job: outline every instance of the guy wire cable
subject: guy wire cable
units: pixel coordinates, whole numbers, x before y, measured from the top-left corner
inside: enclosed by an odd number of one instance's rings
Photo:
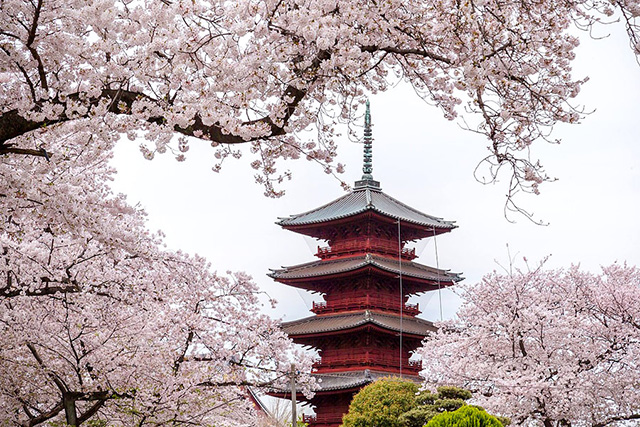
[[[400,219],[398,219],[398,250],[399,272],[400,303],[400,324],[399,347],[399,374],[402,379],[402,367],[403,353],[402,349],[403,343],[403,317],[404,297],[403,293],[402,272],[402,253],[401,251],[402,247],[401,238]]]
[[[436,235],[435,231],[435,227],[433,228],[434,246],[437,273],[438,293],[439,303],[440,321],[443,321],[443,310],[442,306],[441,285],[440,276],[439,261],[439,257],[438,252]]]

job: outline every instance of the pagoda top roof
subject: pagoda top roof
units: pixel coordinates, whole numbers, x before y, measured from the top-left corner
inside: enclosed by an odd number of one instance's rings
[[[432,230],[434,235],[447,232],[457,227],[453,221],[448,221],[421,212],[391,197],[383,192],[380,187],[380,183],[373,178],[372,148],[373,139],[372,135],[370,105],[368,100],[366,106],[364,134],[363,173],[361,180],[355,182],[354,189],[347,194],[329,203],[306,212],[279,219],[277,223],[283,227],[319,238],[326,238],[314,227],[321,224],[348,219],[366,212],[373,212],[395,221],[399,221],[422,230],[417,233],[408,233],[406,240],[428,237],[432,233],[427,233]]]
[[[436,330],[432,322],[426,320],[413,317],[403,317],[381,313],[365,310],[365,311],[322,316],[313,316],[289,322],[283,322],[281,325],[282,330],[290,336],[295,336],[340,331],[354,328],[368,324],[372,324],[394,332],[402,332],[406,334],[417,335],[423,337]]]
[[[356,182],[356,187],[349,193],[331,202],[312,210],[285,218],[280,218],[277,223],[284,227],[293,227],[324,223],[347,218],[369,211],[374,212],[390,218],[428,228],[450,230],[457,227],[453,221],[446,221],[440,218],[425,214],[397,200],[381,191],[376,181],[365,180]]]
[[[404,260],[400,263],[398,259],[379,256],[368,254],[350,257],[315,261],[308,263],[272,270],[269,276],[277,280],[299,279],[326,276],[349,272],[365,267],[371,266],[394,274],[437,282],[451,283],[461,281],[462,277],[457,273],[452,273],[447,270],[438,269],[410,261]]]

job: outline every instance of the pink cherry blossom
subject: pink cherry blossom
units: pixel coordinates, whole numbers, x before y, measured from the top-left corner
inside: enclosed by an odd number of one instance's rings
[[[113,171],[108,164],[113,146],[85,130],[79,123],[70,122],[32,133],[36,141],[43,132],[53,138],[46,146],[57,154],[48,161],[43,157],[3,156],[0,162],[0,336],[0,424],[30,426],[66,422],[72,425],[105,419],[112,426],[151,425],[253,425],[256,419],[245,386],[272,387],[286,382],[291,361],[295,361],[302,372],[310,372],[311,360],[293,350],[291,341],[279,330],[278,322],[259,312],[259,289],[245,273],[216,274],[205,259],[163,249],[161,236],[147,232],[143,212],[128,205],[123,195],[113,195],[108,185]],[[306,373],[298,379],[303,391],[309,392],[311,384]]]
[[[552,427],[571,426],[599,427],[635,425],[640,417],[640,272],[637,268],[616,264],[603,268],[600,275],[583,272],[576,266],[563,270],[538,270],[504,275],[493,273],[485,277],[481,283],[467,288],[457,320],[444,323],[438,333],[426,341],[419,352],[423,361],[425,386],[452,384],[471,389],[475,394],[476,402],[491,412],[510,417],[515,425]]]
[[[363,94],[388,90],[401,80],[410,83],[419,95],[439,107],[448,119],[460,118],[470,130],[487,135],[490,152],[485,163],[493,180],[502,169],[511,170],[510,196],[521,190],[536,191],[541,181],[549,180],[541,165],[529,158],[529,145],[548,139],[551,128],[559,122],[575,123],[583,114],[570,103],[586,80],[572,75],[571,66],[578,41],[573,30],[610,22],[615,12],[627,29],[634,54],[639,54],[639,0],[519,1],[392,0],[363,4],[349,0],[136,1],[118,0],[4,0],[0,8],[0,153],[41,154],[40,147],[54,154],[51,138],[39,133],[64,122],[78,122],[98,139],[117,140],[122,132],[147,138],[141,150],[146,158],[169,151],[182,161],[187,144],[175,140],[175,132],[194,139],[210,141],[221,159],[240,153],[229,145],[252,143],[251,157],[260,162],[258,180],[272,197],[281,193],[276,184],[287,177],[278,168],[279,160],[303,157],[320,162],[335,172],[337,122],[355,122],[362,113]],[[305,149],[309,134],[300,131],[315,127],[319,134],[313,150]]]

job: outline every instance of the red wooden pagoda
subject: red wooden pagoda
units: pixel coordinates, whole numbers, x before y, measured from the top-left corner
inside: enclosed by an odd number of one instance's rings
[[[365,130],[364,175],[349,194],[311,211],[282,219],[278,222],[283,228],[326,241],[329,245],[318,248],[317,261],[273,270],[270,276],[278,282],[324,295],[324,301],[313,305],[313,316],[281,324],[282,328],[295,342],[318,350],[321,358],[315,365],[315,375],[320,381],[320,388],[309,402],[315,409],[315,416],[304,416],[310,426],[339,427],[354,394],[362,387],[378,378],[391,375],[417,379],[420,365],[410,360],[410,355],[420,344],[423,338],[435,329],[432,323],[416,317],[420,312],[417,305],[407,304],[409,296],[449,286],[461,279],[459,275],[413,262],[415,251],[404,247],[406,243],[448,232],[456,227],[453,223],[420,212],[383,193],[378,182],[372,178],[371,148],[372,138],[369,106],[367,102]]]

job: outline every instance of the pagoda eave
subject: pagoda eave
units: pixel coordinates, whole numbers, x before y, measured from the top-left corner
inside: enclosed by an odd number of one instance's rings
[[[358,391],[365,385],[382,378],[387,378],[393,376],[398,376],[398,372],[394,373],[385,371],[359,368],[361,369],[355,370],[330,372],[325,374],[320,372],[312,373],[312,376],[319,380],[319,389],[315,390],[313,398],[307,398],[303,396],[298,397],[300,400],[311,403],[321,397],[347,393],[354,393]],[[275,397],[290,398],[290,390],[274,390],[268,394]],[[423,381],[418,375],[411,375],[403,374],[403,378],[419,384]]]
[[[269,276],[282,283],[294,286],[300,283],[324,280],[332,280],[366,274],[374,273],[383,277],[390,278],[398,277],[401,273],[404,281],[417,285],[428,285],[437,287],[450,286],[463,279],[459,274],[437,269],[410,261],[400,262],[395,259],[384,258],[367,254],[363,255],[329,260],[322,260],[309,263],[296,265],[272,271]]]
[[[456,274],[452,277],[450,276],[439,280],[435,278],[427,278],[418,276],[409,272],[400,270],[396,271],[391,271],[372,265],[367,265],[362,267],[347,271],[332,273],[294,276],[292,277],[280,277],[276,274],[269,274],[273,279],[284,284],[290,285],[294,283],[301,283],[313,281],[317,281],[320,279],[333,280],[348,277],[353,277],[354,273],[364,275],[372,273],[376,273],[384,277],[397,277],[401,272],[403,276],[403,280],[414,280],[416,283],[434,285],[447,286],[446,283],[453,284],[463,279]]]
[[[348,388],[331,390],[315,390],[313,398],[308,398],[301,394],[297,394],[296,400],[300,402],[304,402],[313,404],[314,400],[316,400],[320,397],[347,393],[351,393],[355,394],[365,385],[374,381],[367,381],[369,382],[364,382],[358,385],[355,385]],[[289,390],[283,391],[279,390],[277,391],[269,391],[268,394],[269,396],[286,399],[290,399],[291,395]],[[385,372],[387,376],[391,376],[389,372]]]
[[[404,293],[407,295],[416,295],[452,286],[456,284],[459,280],[454,281],[450,280],[437,282],[437,281],[407,276],[403,275],[403,281]],[[323,284],[318,282],[318,278],[306,278],[286,279],[274,278],[275,281],[282,283],[286,285],[318,293],[324,293],[326,288]],[[350,277],[349,273],[342,273],[334,275],[322,277],[328,280]],[[383,277],[392,277],[397,279],[399,275],[385,272],[380,275]],[[373,269],[363,269],[363,273],[368,273]]]
[[[400,332],[375,325],[370,324],[336,331],[325,332],[293,334],[287,334],[295,343],[310,346],[316,348],[312,343],[315,339],[328,336],[338,336],[343,335],[346,333],[371,332],[378,332],[387,335],[398,336]],[[420,334],[403,332],[403,338],[410,339],[416,339],[419,341],[423,340],[428,334]]]
[[[354,213],[347,216],[325,221],[312,222],[300,224],[293,224],[279,223],[283,228],[294,232],[322,240],[331,240],[332,236],[330,230],[333,228],[356,222],[376,221],[383,224],[397,226],[398,221],[400,221],[400,232],[402,241],[412,241],[440,235],[449,232],[458,226],[454,224],[446,223],[442,225],[427,225],[414,222],[394,216],[388,216],[378,211],[374,208],[367,208]]]
[[[387,334],[398,335],[401,331],[404,336],[413,336],[421,339],[430,333],[437,330],[433,323],[425,320],[413,317],[404,317],[387,313],[365,310],[338,314],[317,315],[293,321],[281,323],[281,328],[289,336],[293,338],[313,337],[323,335],[343,334],[363,330],[367,328]]]
[[[321,389],[316,391],[314,398],[323,397],[321,396],[350,392],[356,392],[360,390],[362,386],[381,378],[386,378],[396,376],[397,378],[398,374],[393,375],[392,373],[384,371],[376,371],[369,373],[370,377],[359,381],[359,384],[354,386],[348,383],[343,386],[339,385],[331,385],[330,387],[324,388],[321,382]],[[418,375],[403,375],[403,378],[410,380],[417,383],[421,383],[422,381]],[[355,373],[362,374],[362,370],[358,371],[345,371],[344,374]],[[325,378],[331,377],[335,378],[338,373],[331,373],[330,375],[326,375]],[[324,376],[320,373],[318,373],[313,376],[321,378]],[[365,370],[365,375],[367,375]]]

